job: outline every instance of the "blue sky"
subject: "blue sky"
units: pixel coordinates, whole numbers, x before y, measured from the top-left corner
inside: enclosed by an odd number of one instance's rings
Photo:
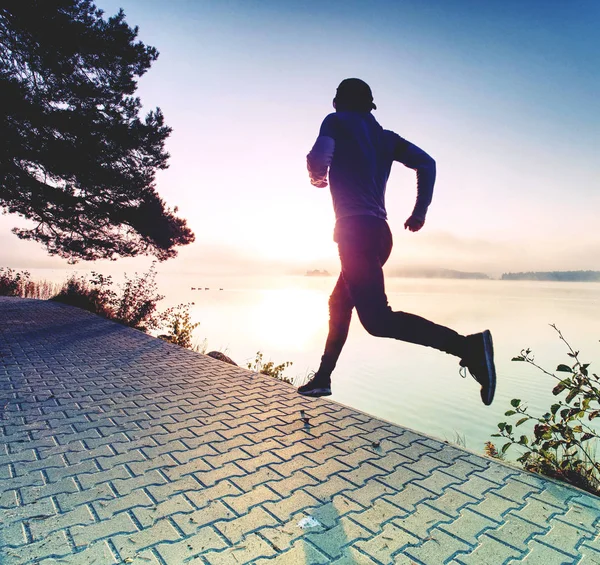
[[[189,220],[198,240],[167,267],[176,270],[246,270],[279,263],[318,268],[336,268],[336,250],[331,238],[333,215],[328,191],[309,186],[304,162],[340,81],[354,75],[370,83],[378,108],[374,113],[379,122],[427,150],[438,162],[438,181],[425,228],[416,235],[401,229],[415,199],[415,173],[395,164],[388,186],[387,206],[396,244],[391,264],[420,264],[496,273],[508,270],[600,269],[600,235],[595,227],[600,210],[600,102],[600,48],[597,39],[600,3],[593,1],[406,1],[332,2],[100,0],[97,4],[110,15],[123,6],[129,23],[140,27],[140,40],[157,47],[162,55],[140,82],[139,94],[146,108],[161,107],[174,131],[168,142],[171,168],[158,176],[158,191]],[[3,263],[20,260],[18,267],[65,264],[59,260],[46,261],[38,245],[13,240],[8,230],[15,218],[0,217],[0,240],[9,242]]]

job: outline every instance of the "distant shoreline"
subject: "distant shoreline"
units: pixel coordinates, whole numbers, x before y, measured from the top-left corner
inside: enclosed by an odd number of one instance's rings
[[[518,280],[541,281],[560,282],[600,282],[600,271],[550,271],[548,272],[528,272],[504,273],[500,280],[507,280],[511,281]]]
[[[600,271],[550,271],[512,272],[504,273],[498,278],[479,272],[467,272],[448,269],[427,268],[423,269],[395,269],[386,274],[390,278],[416,278],[439,279],[470,280],[493,280],[516,281],[561,282],[600,282]],[[311,277],[326,277],[337,276],[337,274],[333,275],[326,270],[307,270],[304,276]]]

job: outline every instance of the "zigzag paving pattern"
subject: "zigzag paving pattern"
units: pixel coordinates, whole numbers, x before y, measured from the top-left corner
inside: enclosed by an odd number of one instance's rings
[[[590,565],[600,563],[600,499],[490,460],[331,402],[301,398],[289,385],[178,347],[71,307],[43,301],[0,298],[0,442],[0,563],[6,565],[217,564],[455,564],[468,565],[525,563]],[[317,526],[302,528],[307,516],[319,522]]]

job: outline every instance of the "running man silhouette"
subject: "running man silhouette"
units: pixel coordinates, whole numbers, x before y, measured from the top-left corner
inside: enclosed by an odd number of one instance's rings
[[[436,173],[435,161],[422,150],[392,131],[383,129],[370,112],[376,108],[370,87],[360,79],[350,78],[342,81],[337,90],[333,105],[336,111],[324,118],[317,140],[306,158],[311,184],[321,188],[328,186],[328,175],[336,220],[334,239],[338,246],[342,271],[329,300],[329,332],[319,368],[308,383],[298,388],[300,394],[314,397],[331,395],[331,376],[347,338],[354,307],[364,328],[374,336],[392,338],[434,348],[458,357],[461,367],[466,367],[481,387],[481,399],[487,406],[493,402],[496,381],[491,334],[488,330],[464,337],[453,330],[409,313],[391,311],[385,292],[383,266],[391,254],[392,236],[386,220],[385,197],[386,185],[394,160],[417,172],[417,197],[413,212],[404,224],[405,228],[415,233],[423,227],[432,196]]]

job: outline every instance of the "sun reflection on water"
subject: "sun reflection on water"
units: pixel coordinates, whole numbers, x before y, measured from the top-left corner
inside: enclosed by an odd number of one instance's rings
[[[322,331],[328,315],[327,306],[327,294],[317,291],[308,289],[288,288],[262,292],[260,298],[254,306],[253,322],[252,326],[255,333],[254,339],[266,347],[277,349],[301,350],[306,348]]]

